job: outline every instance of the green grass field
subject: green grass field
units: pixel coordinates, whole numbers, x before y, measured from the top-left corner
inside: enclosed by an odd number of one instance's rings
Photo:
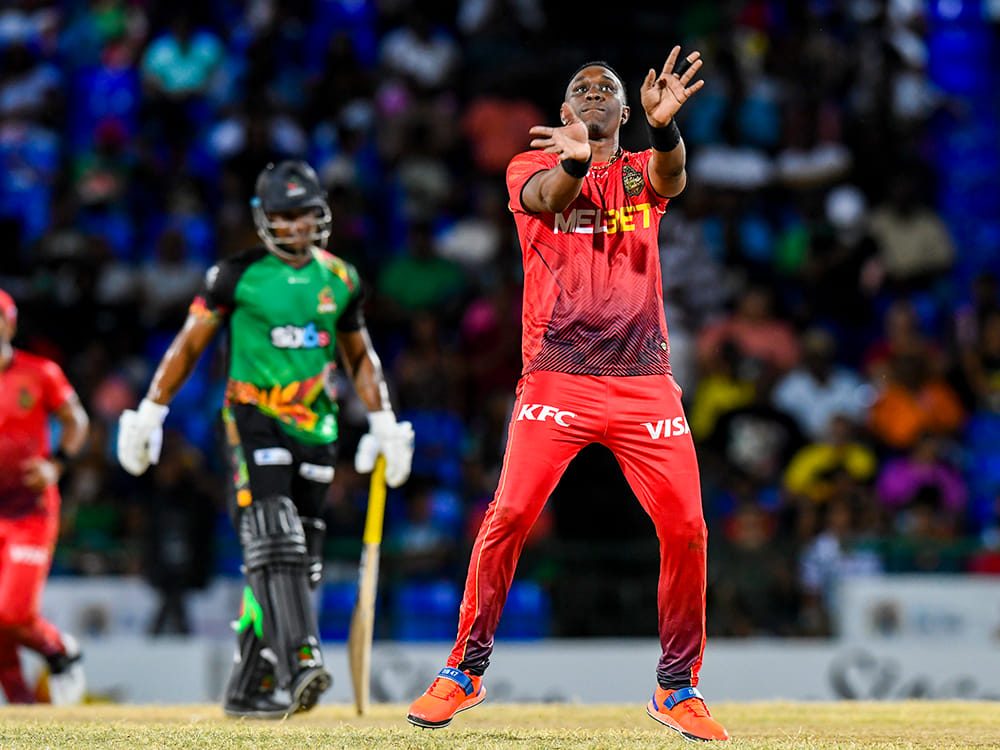
[[[416,729],[405,722],[403,705],[378,705],[362,720],[347,706],[320,707],[309,714],[278,722],[228,720],[216,705],[144,706],[94,705],[72,708],[41,706],[0,708],[0,748],[70,748],[138,750],[145,748],[210,748],[260,750],[267,748],[380,748],[439,748],[481,750],[524,748],[533,750],[601,748],[616,749],[691,747],[685,740],[649,719],[639,705],[495,704],[486,704],[459,715],[450,728],[435,731]],[[1000,749],[1000,703],[964,702],[840,703],[791,703],[719,704],[712,712],[726,724],[734,738],[727,747],[826,750],[887,749],[891,750]]]

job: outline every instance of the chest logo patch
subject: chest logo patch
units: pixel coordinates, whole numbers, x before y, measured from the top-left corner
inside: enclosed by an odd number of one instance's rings
[[[328,285],[319,292],[317,312],[321,314],[328,313],[334,313],[337,307],[332,290]]]
[[[644,186],[644,179],[642,173],[630,165],[625,165],[622,171],[622,180],[624,189],[627,195],[633,197],[640,195]]]
[[[23,386],[19,391],[18,396],[18,404],[21,409],[25,410],[29,410],[33,407],[35,400],[30,390]]]

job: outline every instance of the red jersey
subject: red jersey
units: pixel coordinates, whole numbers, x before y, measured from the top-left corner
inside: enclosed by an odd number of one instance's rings
[[[669,347],[663,303],[657,229],[669,200],[655,193],[647,178],[651,150],[636,153],[624,152],[610,163],[592,165],[577,199],[561,214],[528,212],[521,203],[522,188],[533,175],[557,165],[558,156],[540,151],[521,152],[512,159],[507,170],[507,186],[523,255],[524,285],[522,349],[523,373],[538,370],[609,376],[637,376],[669,373]]]
[[[46,508],[46,503],[22,484],[22,464],[30,458],[51,456],[49,417],[75,393],[61,369],[55,362],[20,350],[14,350],[14,355],[8,367],[0,372],[0,515],[9,516]]]

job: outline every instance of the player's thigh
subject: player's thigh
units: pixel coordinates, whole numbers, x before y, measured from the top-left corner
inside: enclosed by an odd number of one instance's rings
[[[508,431],[498,495],[508,492],[541,494],[544,502],[574,456],[584,447],[600,438],[605,422],[604,386],[598,378],[553,372],[534,372],[526,374],[519,385]]]
[[[337,453],[336,443],[321,445],[299,444],[295,446],[296,463],[292,481],[292,498],[300,514],[309,517],[320,517],[328,495],[330,485],[334,479]]]
[[[622,379],[615,386],[616,392],[612,400],[614,414],[609,425],[607,444],[616,457],[628,482],[640,501],[651,516],[697,517],[701,515],[700,478],[696,451],[681,401],[681,390],[669,375]]]
[[[29,620],[39,612],[41,594],[51,565],[53,543],[56,531],[56,520],[43,514],[33,514],[22,518],[5,520],[4,524],[3,543],[0,547],[0,612],[4,612],[4,620],[14,616],[19,619]]]
[[[238,510],[248,506],[254,499],[280,495],[291,497],[295,472],[295,456],[289,439],[276,421],[259,412],[255,407],[240,405],[230,409],[226,424],[228,460],[231,472],[231,485],[229,495],[231,514],[234,518]]]

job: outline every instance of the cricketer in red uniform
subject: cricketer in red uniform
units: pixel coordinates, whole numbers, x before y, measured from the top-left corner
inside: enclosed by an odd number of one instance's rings
[[[725,729],[711,718],[696,687],[705,642],[706,526],[703,518],[697,457],[681,402],[681,391],[671,374],[659,259],[658,228],[669,198],[684,189],[684,149],[672,115],[701,85],[688,87],[689,73],[675,74],[676,47],[659,77],[651,69],[644,84],[643,103],[651,129],[652,149],[632,154],[618,146],[618,130],[629,114],[620,77],[605,63],[586,63],[572,77],[561,112],[564,128],[532,127],[536,150],[513,156],[505,178],[522,250],[524,273],[522,376],[518,384],[499,484],[473,546],[454,648],[434,684],[410,707],[409,721],[432,729],[448,724],[455,713],[478,704],[486,692],[481,678],[489,662],[495,634],[526,536],[571,460],[585,446],[597,442],[610,448],[631,487],[654,524],[659,542],[660,566],[657,593],[661,655],[656,671],[658,685],[647,710],[653,718],[692,739],[728,739]],[[692,75],[701,65],[696,52],[687,57]]]
[[[24,683],[17,648],[24,645],[47,659],[52,675],[68,673],[79,656],[75,644],[40,615],[41,594],[48,575],[58,532],[60,500],[57,485],[65,460],[79,451],[86,436],[88,420],[75,392],[56,362],[13,348],[10,343],[16,327],[17,311],[11,296],[0,289],[0,682],[10,702],[32,702],[35,694]],[[57,457],[51,454],[49,420],[54,415],[62,424],[61,444]],[[53,702],[60,702],[54,692]]]

